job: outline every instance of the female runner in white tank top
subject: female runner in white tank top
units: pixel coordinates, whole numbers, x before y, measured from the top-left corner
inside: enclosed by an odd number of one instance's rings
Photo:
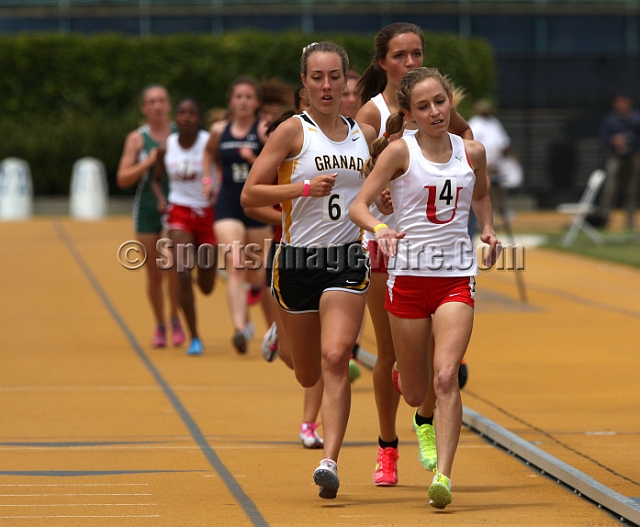
[[[339,487],[337,461],[349,418],[351,394],[348,370],[349,357],[362,323],[369,272],[367,259],[361,245],[361,230],[346,217],[348,209],[363,183],[357,167],[368,158],[368,143],[376,137],[373,129],[365,125],[361,127],[352,120],[338,115],[349,60],[344,50],[331,42],[321,42],[305,47],[301,59],[301,75],[310,103],[309,110],[280,124],[270,137],[252,169],[242,194],[242,207],[257,207],[282,203],[283,229],[282,244],[274,263],[272,291],[280,305],[284,328],[289,337],[296,377],[304,387],[314,386],[322,375],[325,385],[322,403],[322,418],[324,434],[324,458],[314,472],[313,479],[320,488],[320,498],[335,498]],[[273,184],[277,173],[278,185]]]
[[[409,405],[417,407],[424,403],[432,382],[438,403],[434,418],[438,459],[435,475],[429,490],[430,505],[442,509],[451,502],[451,470],[460,432],[462,409],[457,374],[471,335],[473,321],[474,289],[477,264],[466,226],[471,205],[482,226],[482,240],[490,246],[484,265],[493,265],[499,249],[493,226],[492,209],[488,194],[484,146],[475,141],[464,140],[448,132],[452,105],[451,84],[436,69],[420,68],[406,74],[397,92],[400,112],[391,117],[388,129],[389,134],[400,131],[404,118],[417,125],[418,132],[393,142],[382,152],[388,143],[384,137],[372,144],[372,156],[363,173],[370,173],[360,193],[349,211],[354,222],[375,235],[381,249],[389,258],[389,276],[385,306],[388,311],[403,395]],[[396,228],[391,229],[371,214],[369,208],[381,191],[390,188]],[[432,329],[436,340],[432,367],[428,344]]]
[[[195,261],[200,260],[194,256],[202,244],[209,244],[208,259],[204,267],[198,267],[197,282],[202,292],[207,295],[213,291],[216,270],[217,244],[213,229],[214,210],[211,200],[203,196],[203,153],[210,134],[202,129],[202,113],[198,102],[190,98],[183,98],[176,105],[175,119],[179,132],[170,135],[164,147],[159,150],[153,187],[161,212],[168,212],[167,228],[173,245],[174,273],[179,262],[178,258],[186,258],[185,252],[177,250],[179,244],[194,244],[196,252],[191,257]],[[187,355],[201,355],[204,349],[197,330],[196,315],[191,270],[187,268],[178,271],[178,291],[179,299],[191,336],[190,346],[187,350]],[[163,195],[160,183],[166,175],[169,179],[169,194],[168,199]]]
[[[377,486],[395,486],[398,481],[397,461],[398,457],[398,438],[396,428],[396,418],[399,402],[399,395],[392,382],[392,374],[395,356],[387,312],[384,308],[387,274],[384,258],[379,250],[373,234],[365,231],[363,239],[369,250],[372,269],[370,287],[367,296],[367,304],[375,330],[377,350],[377,359],[374,370],[374,388],[380,431],[374,481]],[[422,30],[414,24],[399,22],[388,25],[379,32],[375,39],[375,55],[373,61],[358,83],[357,89],[360,100],[364,103],[357,116],[358,122],[371,124],[381,137],[385,134],[387,118],[399,110],[396,91],[405,73],[422,66],[424,58],[424,38]],[[437,462],[433,416],[436,395],[432,391],[415,413],[412,424],[418,439],[420,460],[425,469],[432,470]],[[453,108],[448,131],[467,139],[473,138],[468,124]],[[381,213],[375,205],[370,209],[380,222],[394,226],[392,216]],[[409,122],[403,132],[415,134],[416,126]]]

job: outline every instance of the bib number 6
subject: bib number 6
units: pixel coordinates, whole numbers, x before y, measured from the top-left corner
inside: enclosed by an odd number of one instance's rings
[[[339,194],[332,194],[323,198],[323,220],[327,222],[331,221],[336,222],[341,222],[345,220],[345,211],[344,196]]]

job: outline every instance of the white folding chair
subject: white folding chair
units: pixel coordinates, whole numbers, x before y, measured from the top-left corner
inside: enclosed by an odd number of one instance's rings
[[[590,176],[588,180],[586,189],[578,203],[566,203],[558,205],[556,210],[561,213],[569,215],[573,222],[563,237],[561,241],[562,246],[566,248],[572,245],[575,241],[579,230],[583,230],[591,239],[597,245],[602,245],[604,241],[601,235],[586,219],[587,215],[595,211],[593,203],[601,186],[606,178],[606,174],[604,170],[599,169],[594,171]]]

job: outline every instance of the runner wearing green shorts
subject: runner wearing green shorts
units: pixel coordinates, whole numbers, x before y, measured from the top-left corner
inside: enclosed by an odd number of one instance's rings
[[[167,90],[161,85],[150,85],[143,90],[140,99],[140,109],[145,118],[145,124],[127,135],[117,173],[117,183],[120,188],[129,188],[137,184],[133,213],[134,228],[137,240],[144,246],[147,256],[147,295],[151,305],[156,324],[151,344],[153,348],[165,347],[167,343],[164,309],[163,276],[167,278],[170,303],[170,311],[172,335],[172,344],[177,347],[184,342],[185,338],[178,314],[177,284],[174,273],[163,273],[155,264],[155,259],[160,257],[156,248],[157,242],[163,234],[162,217],[158,209],[157,201],[151,190],[150,181],[150,172],[156,161],[158,148],[176,128],[170,120],[171,106]]]

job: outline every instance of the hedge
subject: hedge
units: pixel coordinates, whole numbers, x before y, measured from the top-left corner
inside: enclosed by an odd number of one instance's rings
[[[204,108],[225,106],[228,86],[238,75],[250,75],[258,79],[277,78],[295,85],[299,79],[299,60],[302,48],[310,42],[329,38],[344,46],[349,55],[352,68],[361,72],[369,65],[373,52],[373,35],[280,33],[250,32],[244,31],[217,36],[187,35],[139,38],[113,34],[101,34],[97,36],[26,34],[0,37],[0,155],[0,159],[15,155],[28,161],[33,175],[35,194],[67,194],[72,164],[78,158],[89,155],[102,159],[107,167],[111,192],[118,192],[114,184],[117,165],[125,135],[139,123],[138,99],[141,88],[153,82],[167,86],[174,100],[186,95],[194,96],[202,102]],[[450,75],[456,84],[465,88],[468,95],[462,114],[473,99],[493,95],[495,68],[492,50],[484,40],[473,38],[464,40],[449,34],[426,34],[426,64],[439,68]]]

